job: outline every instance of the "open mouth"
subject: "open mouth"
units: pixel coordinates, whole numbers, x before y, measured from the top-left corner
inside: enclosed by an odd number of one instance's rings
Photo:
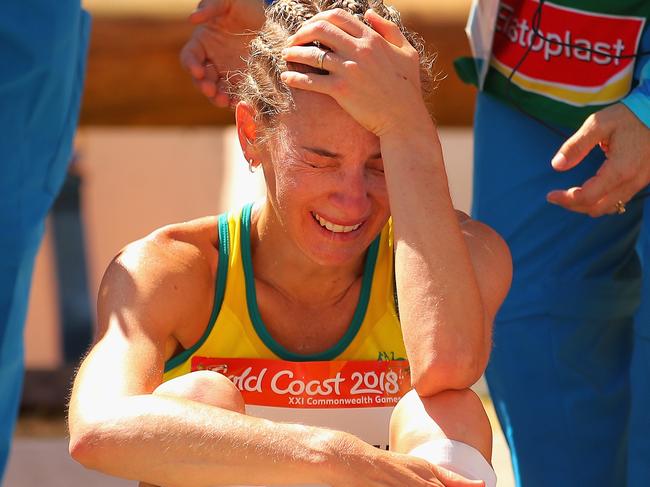
[[[363,222],[358,223],[354,225],[347,226],[336,224],[327,220],[316,213],[312,212],[313,217],[321,226],[334,233],[349,233],[356,230],[362,226]]]

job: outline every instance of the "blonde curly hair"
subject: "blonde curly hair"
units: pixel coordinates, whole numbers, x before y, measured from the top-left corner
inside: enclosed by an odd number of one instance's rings
[[[290,90],[280,79],[280,74],[291,68],[291,64],[282,59],[281,51],[287,46],[287,38],[296,32],[304,22],[320,12],[338,8],[351,13],[362,20],[365,12],[370,8],[384,18],[396,24],[409,42],[418,52],[420,60],[420,76],[423,94],[425,96],[431,91],[433,83],[432,67],[436,58],[425,50],[423,39],[417,34],[406,29],[403,25],[398,11],[392,7],[384,5],[383,0],[277,0],[266,10],[266,22],[256,38],[251,42],[247,66],[232,94],[238,99],[247,103],[253,107],[258,117],[267,124],[271,124],[274,117],[291,109],[293,102]]]

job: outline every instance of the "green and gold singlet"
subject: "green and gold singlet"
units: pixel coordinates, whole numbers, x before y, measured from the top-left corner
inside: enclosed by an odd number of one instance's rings
[[[393,406],[410,387],[410,374],[395,303],[392,228],[391,220],[367,250],[359,300],[348,330],[336,345],[320,353],[300,356],[286,349],[271,336],[262,319],[257,305],[252,264],[250,235],[252,203],[240,210],[219,216],[219,260],[213,310],[205,332],[198,343],[166,362],[164,381],[198,370],[214,370],[228,376],[243,394],[248,414],[273,420],[295,422],[332,428],[353,433],[371,444],[386,448],[388,443],[388,422]]]

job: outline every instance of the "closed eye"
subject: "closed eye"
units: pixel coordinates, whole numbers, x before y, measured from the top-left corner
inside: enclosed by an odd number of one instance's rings
[[[313,168],[329,168],[337,166],[339,164],[341,157],[339,154],[331,152],[325,149],[304,146],[303,148],[307,154],[304,159],[306,164]]]
[[[341,155],[337,153],[332,152],[325,149],[312,147],[303,146],[302,148],[308,152],[317,156],[333,159],[341,159]]]
[[[316,162],[307,160],[305,162],[309,167],[317,169],[331,168],[336,166],[337,165],[330,162]]]
[[[322,157],[316,156],[312,154],[308,154],[303,157],[304,163],[310,167],[315,168],[331,168],[340,166],[340,161],[336,159],[327,157]]]

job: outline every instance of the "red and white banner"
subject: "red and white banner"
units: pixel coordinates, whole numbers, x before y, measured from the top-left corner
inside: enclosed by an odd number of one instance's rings
[[[362,408],[394,406],[410,388],[410,369],[407,361],[339,361],[295,362],[267,359],[192,357],[192,371],[203,370],[213,370],[226,376],[239,388],[247,405],[305,408]]]

